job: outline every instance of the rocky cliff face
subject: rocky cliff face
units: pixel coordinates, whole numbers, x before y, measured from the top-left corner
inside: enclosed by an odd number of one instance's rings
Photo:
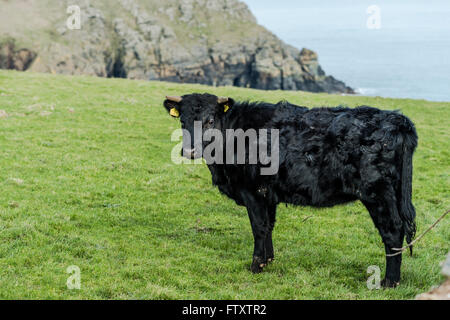
[[[28,2],[28,10],[35,10],[36,14],[49,15],[47,25],[42,24],[12,35],[32,53],[36,51],[37,57],[31,58],[32,63],[24,63],[21,70],[28,69],[35,71],[69,74],[85,74],[106,77],[124,77],[134,79],[161,80],[218,85],[230,85],[263,89],[300,90],[323,92],[352,93],[353,90],[331,76],[327,76],[319,65],[317,54],[307,49],[299,50],[286,44],[257,23],[254,17],[244,3],[234,0],[99,0],[95,1],[83,0],[47,0],[47,6],[39,6],[34,0],[16,0],[15,3]],[[66,8],[75,3],[81,8],[81,30],[71,30],[66,27]],[[10,1],[0,0],[0,6],[14,8]],[[5,68],[4,58],[0,54],[0,67]],[[16,19],[10,23],[20,24],[24,21]],[[20,69],[8,63],[6,68]]]
[[[12,39],[4,39],[0,44],[0,69],[12,69],[22,71],[26,70],[31,65],[37,54],[27,49],[16,49],[15,41]]]

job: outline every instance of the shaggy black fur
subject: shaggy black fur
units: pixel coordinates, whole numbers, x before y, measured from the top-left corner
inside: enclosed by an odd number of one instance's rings
[[[228,102],[219,104],[216,96],[208,94],[183,95],[181,103],[165,100],[164,105],[168,111],[172,108],[179,110],[182,127],[192,132],[194,120],[203,121],[203,129],[216,128],[225,133],[225,129],[274,129],[279,129],[280,140],[279,172],[274,175],[264,176],[260,174],[260,165],[208,164],[213,183],[223,193],[240,205],[246,206],[251,223],[255,242],[251,271],[260,272],[265,265],[273,259],[272,231],[274,227],[277,204],[281,202],[297,205],[324,207],[359,200],[365,205],[384,242],[386,254],[397,252],[391,249],[402,247],[404,236],[410,243],[415,233],[415,210],[411,201],[412,157],[417,144],[417,136],[413,123],[406,117],[394,111],[384,111],[364,105],[353,109],[343,107],[310,109],[283,102],[277,104],[263,103],[235,102],[229,97]],[[393,257],[386,257],[386,274],[382,285],[392,287],[399,283],[400,277],[401,254]],[[225,104],[229,105],[229,110],[224,112]]]

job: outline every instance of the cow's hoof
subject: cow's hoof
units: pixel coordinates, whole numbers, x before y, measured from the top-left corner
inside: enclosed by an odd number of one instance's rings
[[[252,273],[261,273],[266,265],[266,263],[262,258],[258,257],[254,256],[256,257],[253,257],[253,260],[251,265],[251,269]]]
[[[384,288],[395,288],[401,283],[398,281],[393,281],[389,279],[385,278],[381,281],[381,286]]]
[[[267,264],[268,264],[274,261],[274,257],[273,256],[268,258],[267,259]]]

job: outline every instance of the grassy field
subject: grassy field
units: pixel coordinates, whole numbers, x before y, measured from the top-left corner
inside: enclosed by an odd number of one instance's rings
[[[274,102],[284,99],[297,104],[312,106],[345,104],[351,106],[366,104],[385,109],[400,109],[415,122],[419,136],[419,146],[414,159],[413,201],[417,209],[418,234],[423,231],[450,206],[449,191],[450,147],[450,103],[275,91],[262,91],[230,87],[215,88],[197,85],[61,76],[0,71],[0,111],[0,147],[0,298],[77,299],[344,299],[410,299],[442,281],[439,265],[449,250],[450,237],[449,218],[443,221],[418,244],[413,257],[404,256],[402,283],[398,289],[369,290],[366,285],[368,266],[377,265],[384,272],[384,250],[381,240],[366,210],[359,202],[327,209],[279,206],[278,220],[274,235],[276,261],[261,274],[253,275],[249,270],[253,246],[253,240],[246,210],[220,194],[211,184],[210,174],[205,165],[174,165],[169,154],[176,143],[170,141],[171,132],[179,126],[177,120],[171,119],[162,106],[163,96],[199,92],[209,92],[239,99],[264,100]],[[65,284],[69,275],[65,270],[73,264],[81,269],[81,290],[69,290]]]

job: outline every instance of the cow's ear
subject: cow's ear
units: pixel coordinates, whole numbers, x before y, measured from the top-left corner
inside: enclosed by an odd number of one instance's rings
[[[226,97],[219,97],[218,100],[219,108],[219,112],[227,113],[233,106],[234,105],[234,101],[232,98]]]
[[[167,111],[172,117],[177,118],[179,117],[180,104],[182,100],[182,97],[166,96],[166,99],[163,104]]]

